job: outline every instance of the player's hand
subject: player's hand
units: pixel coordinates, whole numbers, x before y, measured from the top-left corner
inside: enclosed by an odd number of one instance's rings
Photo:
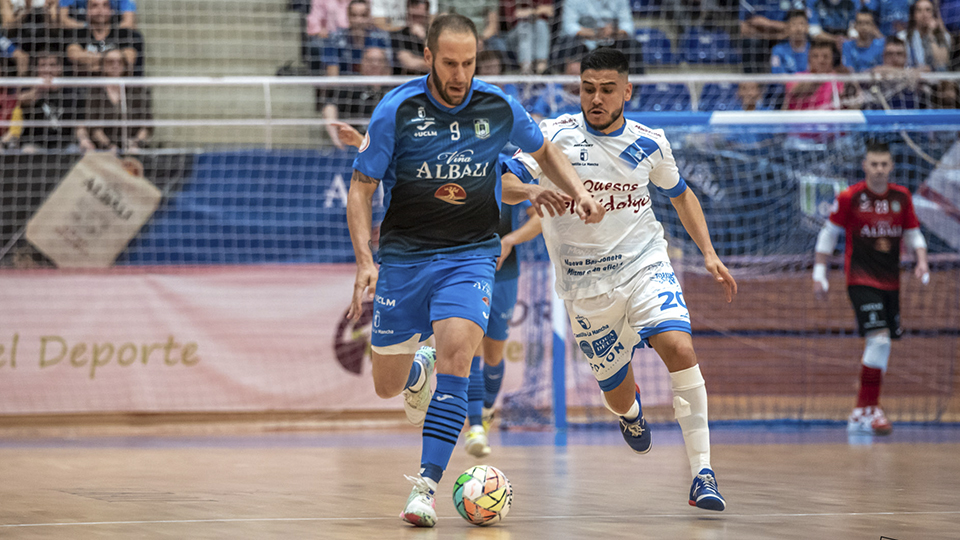
[[[362,304],[364,300],[372,299],[375,293],[376,285],[378,277],[378,268],[374,265],[371,264],[367,265],[358,265],[353,294],[352,301],[347,314],[347,319],[358,320],[362,313]]]
[[[576,200],[576,211],[581,220],[588,224],[593,223],[597,223],[601,221],[605,215],[606,209],[595,200],[591,194],[584,194]]]
[[[529,198],[528,197],[539,217],[544,218],[544,213],[541,206],[545,207],[547,212],[552,217],[565,213],[571,204],[572,198],[562,192],[546,189],[536,185],[529,185],[534,190]]]
[[[329,123],[331,136],[338,148],[342,149],[346,146],[351,146],[359,148],[364,137],[354,128],[348,124],[338,121],[334,121]]]
[[[914,269],[914,273],[915,277],[920,280],[923,285],[928,285],[930,277],[929,272],[929,267],[926,261],[919,261]]]
[[[705,267],[714,277],[718,284],[722,286],[727,303],[732,302],[733,298],[738,292],[738,288],[736,282],[725,266],[715,254],[709,257],[705,257]]]
[[[501,253],[497,260],[496,270],[499,271],[501,268],[503,263],[510,254],[512,252],[513,246],[512,242],[508,242],[504,237],[501,241]]]
[[[825,281],[813,280],[813,290],[815,298],[819,301],[825,301],[827,298],[827,294],[829,287],[828,283]]]

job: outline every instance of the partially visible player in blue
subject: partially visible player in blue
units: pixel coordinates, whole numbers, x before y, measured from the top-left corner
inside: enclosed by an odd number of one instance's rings
[[[404,393],[408,420],[424,427],[419,476],[409,478],[415,485],[400,518],[417,526],[432,527],[436,521],[434,494],[466,419],[468,380],[472,358],[487,327],[496,261],[502,247],[496,233],[501,201],[514,204],[530,197],[538,211],[562,212],[571,201],[581,219],[589,223],[599,222],[604,212],[584,187],[566,156],[544,136],[520,105],[495,86],[474,79],[478,40],[476,28],[468,18],[458,14],[440,14],[428,29],[424,59],[430,67],[429,75],[409,81],[388,93],[376,108],[354,164],[347,206],[347,218],[357,263],[357,274],[349,318],[359,318],[363,299],[373,292],[372,369],[376,394],[385,399]],[[509,141],[532,155],[550,179],[573,200],[550,190],[528,186],[501,194],[497,155]],[[370,249],[373,194],[382,181],[386,213],[381,225],[377,268]],[[432,333],[436,339],[436,350],[417,348]],[[437,373],[437,391],[431,396],[429,381],[434,365]]]
[[[504,351],[509,332],[508,324],[512,317],[518,294],[519,263],[513,247],[537,237],[541,231],[540,221],[529,202],[524,202],[513,206],[501,205],[501,218],[497,233],[501,239],[501,251],[497,263],[490,317],[485,335],[472,360],[468,393],[468,422],[470,427],[466,435],[464,445],[466,451],[476,457],[486,457],[491,451],[488,442],[488,435],[494,416],[494,408],[501,386],[505,369]],[[522,213],[528,214],[528,220],[521,225]]]

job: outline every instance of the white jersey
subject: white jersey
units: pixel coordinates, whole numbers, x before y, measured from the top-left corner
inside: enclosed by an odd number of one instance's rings
[[[663,229],[652,211],[648,185],[650,181],[672,198],[686,190],[686,184],[680,176],[669,144],[662,130],[653,130],[627,119],[623,128],[609,134],[603,134],[587,126],[581,113],[542,121],[540,125],[545,137],[557,145],[567,156],[588,190],[607,211],[599,224],[584,224],[573,211],[553,218],[546,214],[543,220],[543,234],[550,257],[556,267],[556,289],[559,297],[565,300],[587,298],[607,293],[630,279],[647,266],[660,262],[669,262]],[[527,154],[518,153],[508,167],[525,179],[539,179],[541,185],[550,189],[558,189],[542,172],[535,160]],[[519,162],[526,170],[517,167]]]

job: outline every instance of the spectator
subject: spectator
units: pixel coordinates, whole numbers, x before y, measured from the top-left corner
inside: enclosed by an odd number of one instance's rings
[[[479,35],[479,50],[486,49],[493,49],[506,52],[506,43],[498,34],[500,29],[499,8],[499,0],[438,0],[437,13],[456,13],[467,17],[474,23]]]
[[[52,42],[61,46],[62,34],[59,28],[58,0],[0,0],[0,19],[3,29],[12,40],[20,44],[28,55],[33,53],[41,45],[47,45]]]
[[[6,67],[7,59],[12,59],[15,65],[17,76],[21,77],[25,76],[29,66],[29,56],[15,43],[0,32],[0,59],[3,63],[3,71],[6,71]],[[0,77],[4,74],[0,72]]]
[[[364,50],[368,48],[379,48],[390,52],[390,39],[388,34],[377,28],[371,22],[369,4],[364,0],[351,0],[348,9],[349,28],[336,30],[326,41],[321,58],[328,76],[337,76],[341,74],[358,74]]]
[[[562,85],[551,83],[546,86],[539,97],[529,111],[534,120],[539,122],[544,119],[553,119],[565,114],[576,114],[581,112],[580,91],[579,83],[566,84]],[[563,74],[579,77],[581,64],[579,58],[570,57],[566,62]]]
[[[877,19],[880,32],[884,37],[893,35],[906,30],[908,25],[910,5],[909,0],[861,0],[862,7],[871,11],[877,15]]]
[[[821,41],[833,41],[839,51],[844,43],[848,38],[849,31],[854,23],[859,9],[860,9],[859,0],[808,0],[808,9],[810,16],[810,35],[813,39]]]
[[[852,71],[857,73],[871,70],[882,63],[885,40],[879,34],[875,19],[875,14],[868,10],[862,9],[856,16],[855,29],[857,36],[856,40],[844,42],[841,57],[842,64]]]
[[[831,81],[829,82],[791,82],[786,84],[786,95],[783,109],[791,110],[827,110],[840,108],[840,99],[844,86],[842,82]],[[835,72],[833,63],[835,50],[833,42],[815,42],[809,49],[808,70],[800,73],[823,74]]]
[[[554,15],[553,0],[517,0],[503,2],[506,26],[510,29],[507,34],[507,40],[519,63],[521,74],[543,74],[547,70],[550,51],[550,22]]]
[[[332,88],[327,91],[322,111],[322,118],[329,122],[326,127],[334,145],[343,150],[346,144],[338,138],[339,128],[337,122],[342,115],[349,119],[369,119],[376,107],[390,88],[365,86],[357,88]],[[360,67],[360,75],[371,76],[385,76],[390,74],[390,64],[387,51],[383,48],[369,47],[364,50]]]
[[[739,110],[746,111],[757,111],[770,110],[770,107],[763,104],[762,99],[764,94],[761,86],[758,82],[739,82],[736,95],[738,102]]]
[[[558,47],[561,60],[580,45],[590,51],[600,46],[609,46],[620,50],[627,55],[632,73],[642,73],[643,62],[640,53],[640,45],[633,36],[635,32],[632,13],[627,0],[563,0],[561,32],[564,38]]]
[[[65,28],[72,29],[82,28],[89,23],[89,4],[91,0],[59,0],[60,10],[60,25]],[[136,8],[134,0],[109,0],[109,4],[112,11],[111,17],[115,14],[119,14],[119,28],[136,29]]]
[[[143,37],[138,31],[116,26],[112,21],[113,13],[109,0],[89,0],[87,14],[88,26],[74,30],[67,37],[68,43],[67,56],[74,68],[76,75],[99,75],[104,52],[119,48],[127,60],[127,64],[134,67],[134,75],[142,75],[142,59]]]
[[[908,109],[920,108],[924,103],[920,96],[931,94],[931,89],[925,85],[921,86],[919,72],[930,70],[926,68],[918,69],[907,68],[907,47],[903,41],[895,36],[889,36],[885,40],[881,65],[870,70],[882,78],[871,85],[869,94],[865,93],[861,97],[863,108],[881,110],[885,108]]]
[[[405,0],[370,0],[371,13],[374,25],[383,30],[389,32],[396,32],[401,30],[409,25],[409,2]],[[437,13],[438,5],[438,0],[429,0],[427,12],[428,17]],[[423,1],[427,4],[427,0]]]
[[[769,59],[771,49],[775,43],[788,38],[787,19],[787,13],[796,10],[806,10],[806,0],[740,0],[740,14],[741,52],[745,73],[757,73],[765,71],[765,66],[770,65]]]
[[[399,31],[394,33],[391,38],[391,44],[395,55],[396,61],[394,68],[394,75],[420,75],[425,74],[430,70],[424,59],[423,54],[425,46],[427,27],[429,23],[428,0],[407,0],[407,9],[406,26]]]
[[[135,86],[125,86],[125,96],[121,96],[121,86],[93,87],[87,99],[86,120],[110,122],[123,121],[152,121],[150,92],[148,88]],[[131,126],[124,128],[120,126],[93,126],[86,129],[89,140],[97,150],[123,151],[129,153],[135,153],[148,145],[152,135],[152,128],[148,126]],[[126,56],[119,50],[113,49],[103,54],[101,72],[104,77],[118,78],[128,76],[131,70]],[[125,97],[126,103],[126,114],[123,113],[121,99]],[[81,137],[81,143],[86,149],[90,149],[85,140]]]
[[[53,87],[50,83],[52,79],[63,77],[63,60],[59,50],[52,48],[38,52],[36,59],[36,76],[44,79],[45,83],[21,93],[20,102],[25,122],[46,122],[43,126],[25,126],[19,142],[23,152],[35,152],[39,150],[50,150],[71,151],[76,150],[78,133],[73,126],[63,124],[82,120],[83,102],[77,89],[66,87]]]
[[[907,62],[909,66],[914,67],[926,66],[935,71],[947,71],[949,62],[952,40],[940,17],[939,11],[931,0],[916,0],[910,10],[910,18],[904,40],[907,46],[908,57]]]
[[[787,39],[773,47],[770,61],[771,73],[778,74],[791,74],[806,71],[808,66],[808,56],[810,49],[810,44],[807,36],[809,27],[806,12],[802,10],[793,10],[786,15],[786,33]]]
[[[478,53],[477,62],[476,76],[480,77],[495,76],[502,75],[504,71],[502,57],[499,51],[491,50],[485,50]],[[525,84],[520,86],[510,83],[505,84],[497,84],[505,93],[515,99],[526,108],[530,107],[536,99],[532,91],[532,85]],[[504,148],[506,148],[513,145],[509,145]]]
[[[9,146],[11,142],[19,138],[22,132],[22,110],[19,106],[17,93],[15,88],[4,87],[0,86],[0,122],[10,122],[14,124],[9,127],[0,124],[0,152]]]
[[[312,39],[326,39],[339,29],[343,29],[349,27],[348,12],[349,0],[312,0],[311,7],[306,19],[307,25],[306,33]]]

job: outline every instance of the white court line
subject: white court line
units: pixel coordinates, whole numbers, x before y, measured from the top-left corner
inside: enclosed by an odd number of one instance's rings
[[[31,527],[95,526],[112,525],[155,524],[188,524],[221,523],[280,522],[340,522],[396,520],[396,517],[324,518],[306,518],[225,518],[182,520],[160,520],[81,522],[36,523],[16,524],[0,524],[2,528]],[[765,518],[818,517],[884,516],[931,515],[958,515],[960,511],[909,511],[907,512],[847,512],[825,513],[777,513],[763,514],[701,513],[645,515],[640,517],[645,519],[705,517],[722,518],[746,518],[750,519]],[[604,515],[535,516],[511,516],[510,521],[581,519],[622,519],[624,515],[618,514]]]

